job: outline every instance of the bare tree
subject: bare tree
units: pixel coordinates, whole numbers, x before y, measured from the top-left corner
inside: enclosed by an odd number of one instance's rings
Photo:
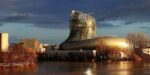
[[[133,44],[134,51],[140,54],[141,53],[141,49],[147,47],[147,46],[149,42],[149,38],[145,33],[141,32],[130,32],[129,34],[128,32],[127,38],[130,42],[131,43]]]

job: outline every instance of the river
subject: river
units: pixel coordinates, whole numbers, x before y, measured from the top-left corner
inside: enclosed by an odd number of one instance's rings
[[[37,63],[37,66],[33,68],[26,69],[20,70],[16,71],[18,70],[13,70],[4,72],[0,72],[0,75],[150,75],[150,63],[138,62],[125,61],[119,62],[63,62],[59,61],[61,62],[57,62],[51,61],[53,62],[43,62]]]

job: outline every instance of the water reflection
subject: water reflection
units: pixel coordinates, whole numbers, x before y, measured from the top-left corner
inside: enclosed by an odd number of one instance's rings
[[[90,68],[88,68],[85,72],[86,75],[95,75],[92,73],[92,69]]]
[[[34,74],[37,70],[37,66],[38,68],[37,64],[34,64],[25,66],[17,67],[18,66],[10,67],[0,67],[0,75],[29,75],[27,74],[32,73],[32,75],[34,75],[33,72]]]
[[[130,71],[131,71],[133,67],[133,63],[127,62],[120,62],[119,62],[117,67],[116,65],[117,71],[116,73],[115,71],[115,75],[132,75]]]
[[[141,63],[133,62],[108,62],[110,63],[106,62],[41,62],[43,63],[38,63],[36,67],[32,68],[24,69],[14,69],[8,70],[1,72],[3,71],[0,71],[0,75],[150,75],[150,63],[146,63],[140,62]]]
[[[110,63],[103,62],[99,63],[92,63],[92,67],[91,65],[89,69],[89,66],[85,72],[85,75],[101,75],[99,74],[106,75],[141,75],[145,74],[143,75],[147,74],[145,75],[149,74],[148,75],[150,74],[149,69],[150,71],[150,63],[145,63],[141,62],[135,63],[137,62],[112,62]]]

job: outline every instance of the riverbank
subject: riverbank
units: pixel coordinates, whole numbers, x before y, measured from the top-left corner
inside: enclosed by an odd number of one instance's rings
[[[38,58],[37,56],[38,61],[86,61],[90,62],[93,61],[91,62],[96,61],[126,61],[134,59],[131,57],[125,56],[127,57],[121,57],[120,53],[98,53],[97,54],[95,50],[64,50],[66,51],[58,50],[51,50],[51,51],[43,53],[39,53],[37,54]]]
[[[22,70],[26,70],[30,69],[33,70],[31,69],[37,67],[37,63],[33,62],[19,62],[17,63],[0,63],[0,72],[4,72],[5,73],[13,71],[21,72]]]
[[[31,64],[35,64],[35,62],[19,62],[15,63],[0,63],[0,68],[4,68],[13,67],[19,67],[30,66]]]

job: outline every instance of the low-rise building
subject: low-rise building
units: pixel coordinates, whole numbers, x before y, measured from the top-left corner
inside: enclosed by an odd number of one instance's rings
[[[40,50],[40,46],[41,42],[40,44],[39,40],[35,39],[23,39],[19,42],[22,43],[24,48],[36,50],[36,52],[39,52]]]

